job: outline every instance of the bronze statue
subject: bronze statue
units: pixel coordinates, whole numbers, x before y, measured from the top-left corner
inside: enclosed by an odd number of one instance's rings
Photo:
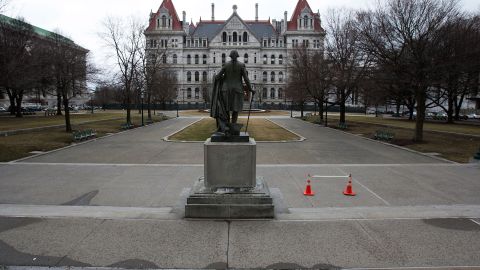
[[[227,136],[235,135],[239,135],[242,125],[237,124],[239,112],[243,110],[244,90],[242,79],[242,77],[245,82],[247,90],[255,94],[252,88],[246,72],[245,64],[241,63],[237,61],[239,55],[236,50],[232,50],[230,54],[231,61],[225,64],[222,68],[219,74],[215,76],[214,84],[212,94],[210,115],[217,120],[217,132],[221,133]]]

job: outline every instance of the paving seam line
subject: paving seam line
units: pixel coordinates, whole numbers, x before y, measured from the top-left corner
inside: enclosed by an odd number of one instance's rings
[[[359,180],[352,176],[352,180],[357,183],[369,192],[379,199],[388,206],[391,206],[391,204],[369,188],[365,185],[359,181]],[[349,176],[352,174],[349,174],[345,171],[337,167],[335,167],[336,169],[345,174],[348,174]]]
[[[421,155],[427,157],[454,164],[460,164],[460,163],[446,159],[439,157],[430,155],[411,149],[393,144],[381,141],[375,140],[370,138],[355,134],[344,131],[337,129],[329,127],[332,130],[353,136],[357,137],[374,142],[380,143],[385,145],[404,150]]]
[[[89,143],[108,138],[113,136],[118,135],[138,129],[144,128],[155,125],[168,120],[161,120],[163,121],[153,123],[149,125],[141,126],[140,126],[136,128],[126,130],[111,134],[106,135],[101,137],[88,140],[84,142],[77,143],[73,143],[64,147],[59,148],[51,150],[46,152],[40,153],[30,156],[7,162],[5,163],[15,163],[35,158],[41,156],[53,153],[63,150],[78,146]]]
[[[476,168],[476,164],[462,164],[440,163],[423,163],[409,164],[404,164],[257,164],[257,168],[286,168],[284,167],[302,168],[313,167],[318,168],[333,167],[331,168],[340,167],[344,168],[351,167],[455,167]],[[129,163],[72,163],[64,162],[66,163],[56,162],[20,162],[0,162],[0,165],[33,165],[56,166],[101,166],[124,167],[204,167],[203,163],[180,164],[170,163],[157,164],[153,163],[149,164],[141,163],[127,164]]]
[[[301,142],[307,140],[306,138],[290,129],[284,126],[283,125],[276,122],[269,118],[264,118],[268,121],[276,125],[277,125],[293,134],[299,137],[299,139],[297,140],[292,140],[289,142]],[[281,141],[279,142],[284,142],[282,141]],[[275,142],[274,140],[273,142]]]

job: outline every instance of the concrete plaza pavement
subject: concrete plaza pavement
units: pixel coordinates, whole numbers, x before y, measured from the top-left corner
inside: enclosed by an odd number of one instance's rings
[[[182,218],[183,200],[196,179],[203,175],[203,143],[166,143],[162,138],[194,122],[200,118],[178,118],[17,162],[0,164],[0,265],[43,266],[99,266],[135,268],[296,268],[403,267],[411,267],[480,266],[478,255],[480,248],[480,167],[474,164],[454,164],[295,119],[276,117],[271,120],[305,137],[307,141],[287,143],[258,143],[257,175],[263,176],[271,188],[277,208],[277,218],[272,221],[210,221],[186,220]],[[341,193],[351,172],[357,197],[346,197]],[[302,193],[308,173],[313,176],[312,186],[317,196],[305,197]]]

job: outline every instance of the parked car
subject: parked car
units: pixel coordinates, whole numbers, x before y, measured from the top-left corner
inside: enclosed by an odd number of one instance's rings
[[[6,108],[0,106],[0,112],[6,112],[7,110],[8,109],[4,109]]]
[[[468,119],[480,119],[480,115],[478,115],[474,113],[470,114],[467,115]]]

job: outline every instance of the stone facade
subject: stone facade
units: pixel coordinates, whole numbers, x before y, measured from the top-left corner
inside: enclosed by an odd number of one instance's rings
[[[228,56],[230,51],[234,49],[239,52],[239,60],[246,64],[252,86],[257,92],[257,101],[263,103],[286,103],[285,91],[288,78],[288,63],[296,47],[305,46],[313,50],[323,51],[325,32],[322,27],[319,13],[314,13],[306,0],[299,0],[291,18],[287,21],[287,11],[282,20],[258,20],[258,16],[253,20],[243,20],[237,12],[237,7],[233,5],[233,14],[225,21],[214,20],[214,7],[212,3],[212,18],[208,21],[201,21],[196,24],[186,22],[186,13],[183,11],[183,20],[179,19],[174,6],[171,0],[164,0],[156,14],[151,12],[149,26],[145,32],[147,43],[147,53],[157,52],[161,51],[163,56],[161,61],[167,63],[176,74],[179,82],[177,89],[177,102],[204,103],[204,96],[211,87],[213,77],[221,68],[222,64],[230,60]],[[255,8],[258,14],[258,3]]]

